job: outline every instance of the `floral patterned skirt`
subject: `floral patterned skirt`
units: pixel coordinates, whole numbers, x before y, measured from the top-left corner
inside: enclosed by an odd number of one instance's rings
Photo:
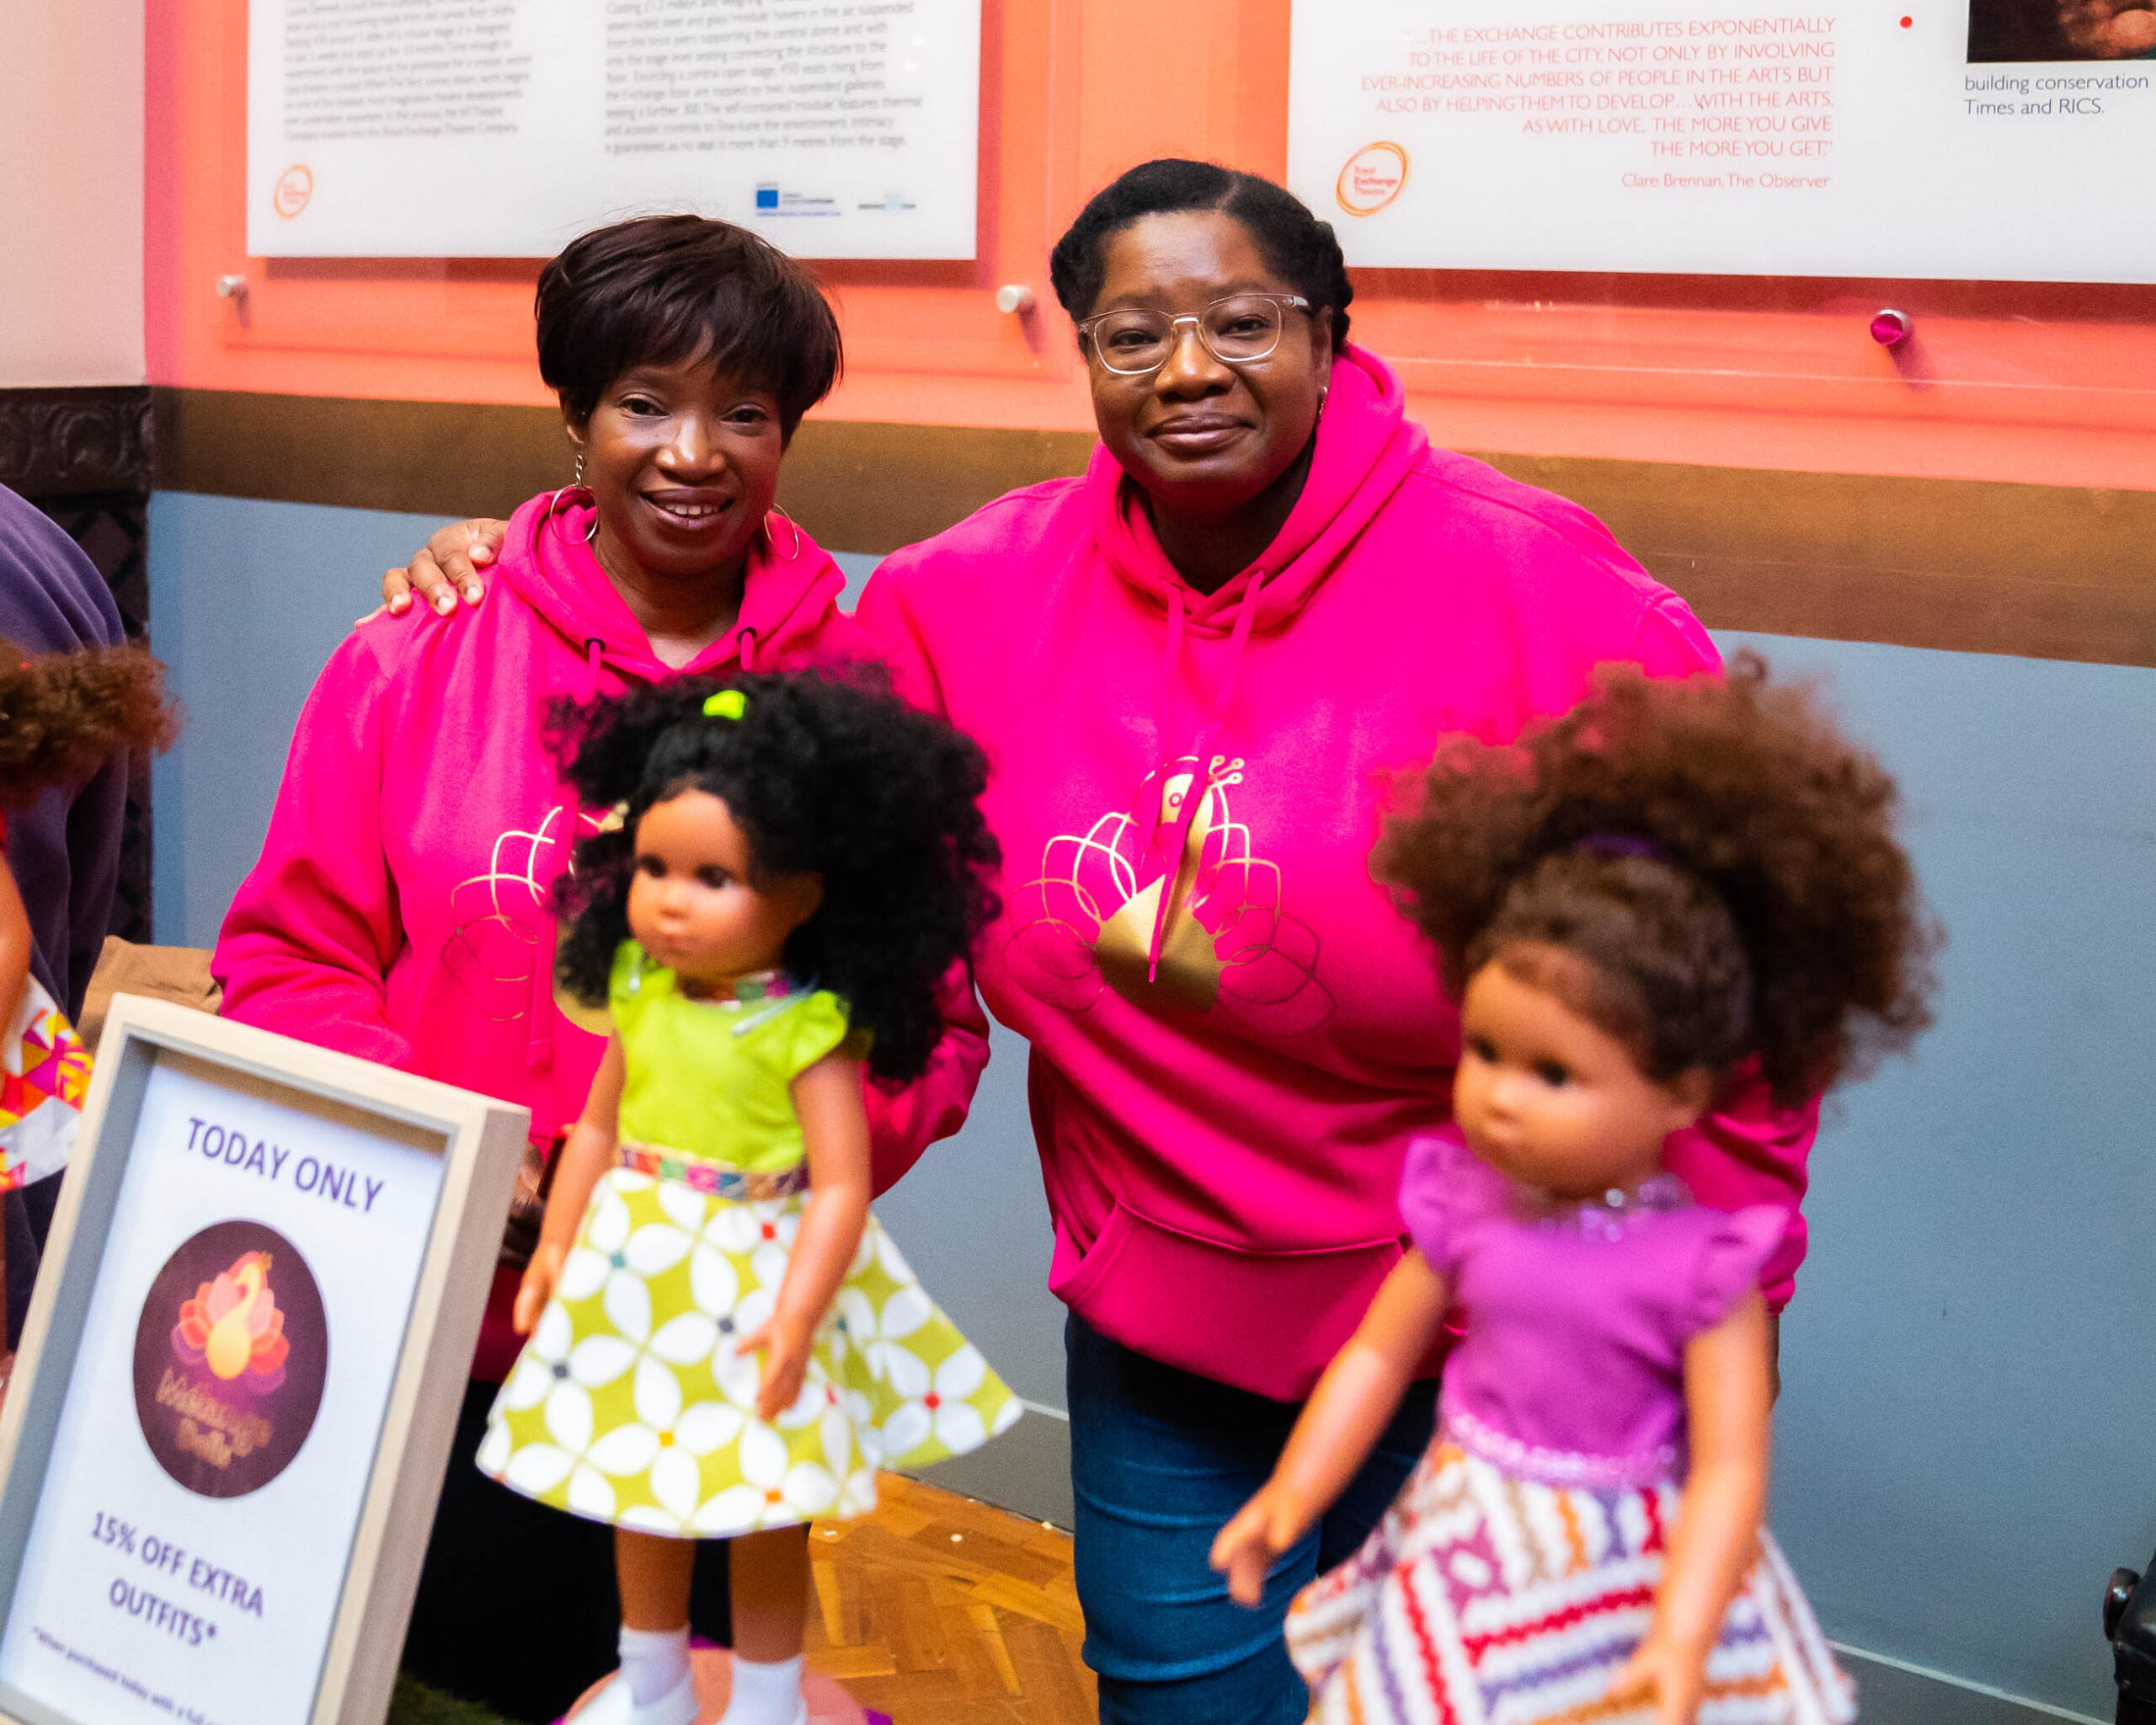
[[[1665,1535],[1679,1507],[1675,1485],[1581,1490],[1521,1481],[1452,1444],[1441,1442],[1421,1462],[1397,1500],[1357,1556],[1302,1590],[1286,1620],[1289,1653],[1312,1688],[1311,1719],[1325,1725],[1653,1725],[1653,1703],[1619,1708],[1605,1700],[1609,1680],[1646,1634],[1662,1569]],[[1731,1605],[1706,1664],[1697,1725],[1844,1725],[1855,1716],[1853,1684],[1839,1669],[1778,1550],[1763,1531],[1761,1556]]]
[[[667,1536],[725,1537],[825,1516],[849,1519],[873,1511],[878,1468],[921,1466],[974,1450],[1016,1422],[1022,1405],[931,1300],[873,1215],[837,1299],[815,1339],[800,1397],[771,1423],[755,1416],[760,1359],[735,1348],[772,1314],[806,1195],[748,1202],[703,1194],[681,1181],[616,1167],[600,1177],[550,1300],[494,1403],[477,1461],[482,1471],[530,1498],[591,1519]]]

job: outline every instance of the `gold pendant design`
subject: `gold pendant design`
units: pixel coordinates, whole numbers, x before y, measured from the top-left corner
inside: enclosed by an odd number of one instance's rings
[[[1331,1014],[1332,998],[1316,977],[1317,942],[1309,928],[1280,910],[1281,884],[1278,867],[1251,854],[1250,830],[1234,817],[1229,793],[1244,782],[1245,761],[1217,756],[1206,764],[1201,788],[1197,761],[1187,758],[1148,777],[1134,801],[1136,813],[1103,815],[1086,834],[1054,836],[1044,847],[1041,874],[1014,898],[1011,959],[1021,984],[1041,998],[1076,1012],[1086,1009],[1106,986],[1141,1009],[1207,1012],[1225,1004],[1285,1033],[1307,1029]],[[1172,875],[1144,876],[1159,863],[1152,837],[1179,820],[1186,797],[1202,795]],[[1156,968],[1149,960],[1162,893],[1171,895]]]

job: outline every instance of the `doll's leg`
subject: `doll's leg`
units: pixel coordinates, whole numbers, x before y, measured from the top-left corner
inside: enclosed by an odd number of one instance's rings
[[[768,1530],[737,1538],[729,1543],[734,1659],[733,1697],[720,1725],[796,1725],[806,1717],[802,1694],[803,1642],[809,1576],[806,1525]]]
[[[691,1725],[697,1712],[688,1648],[688,1606],[696,1542],[616,1529],[616,1561],[623,1614],[620,1640],[621,1670],[615,1685],[595,1704],[599,1719],[614,1725]]]

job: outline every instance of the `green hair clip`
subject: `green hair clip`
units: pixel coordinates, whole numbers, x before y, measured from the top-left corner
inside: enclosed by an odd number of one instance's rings
[[[714,692],[703,702],[702,712],[706,717],[739,721],[745,713],[746,700],[744,692],[738,688],[728,688]]]

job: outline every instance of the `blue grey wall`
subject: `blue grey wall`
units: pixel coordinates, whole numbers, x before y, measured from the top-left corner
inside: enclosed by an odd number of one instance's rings
[[[2112,1694],[2096,1621],[2104,1578],[2116,1563],[2144,1567],[2156,1543],[2156,1318],[2148,1282],[2156,1220],[2156,671],[1778,638],[1759,640],[1779,669],[1827,676],[1849,728],[1872,742],[1902,780],[1910,841],[1929,898],[1948,928],[1935,1023],[1913,1058],[1835,1097],[1812,1162],[1812,1252],[1786,1318],[1774,1526],[1836,1639],[2108,1719]]]
[[[1915,1056],[1836,1098],[1813,1161],[1813,1251],[1786,1322],[1774,1524],[1832,1636],[1856,1648],[2089,1717],[2111,1715],[2108,1669],[2095,1621],[2105,1575],[2156,1550],[2156,1471],[2143,1461],[2156,1418],[2156,1325],[2145,1284],[2156,1227],[2156,671],[1780,638],[1755,641],[1781,670],[1827,676],[1844,718],[1900,776],[1910,808],[1909,836],[1932,903],[1949,928],[1936,1025]],[[150,566],[155,635],[190,714],[189,733],[158,772],[158,937],[205,945],[259,842],[299,700],[350,620],[372,605],[382,569],[419,544],[432,519],[167,494],[152,502]],[[1003,1034],[967,1133],[931,1153],[878,1210],[946,1305],[1028,1400],[1061,1407],[1060,1310],[1043,1291],[1050,1237],[1025,1114],[1022,1049]],[[873,558],[846,558],[857,585]]]

